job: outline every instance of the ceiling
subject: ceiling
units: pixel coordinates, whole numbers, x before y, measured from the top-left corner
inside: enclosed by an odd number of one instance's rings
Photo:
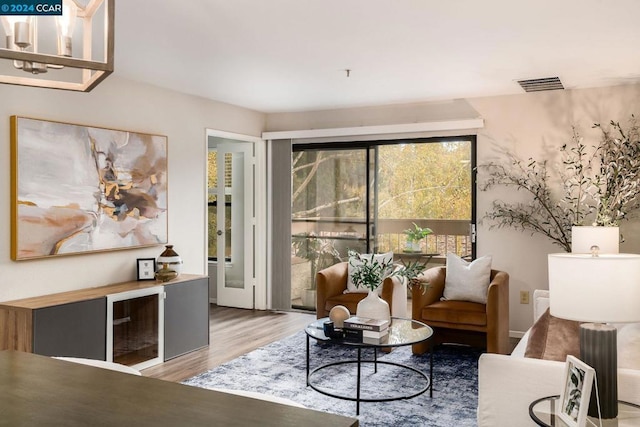
[[[116,42],[115,75],[268,113],[301,111],[443,100],[472,97],[523,93],[516,80],[558,76],[567,89],[640,83],[640,0],[630,0],[251,0],[122,0],[116,4]]]

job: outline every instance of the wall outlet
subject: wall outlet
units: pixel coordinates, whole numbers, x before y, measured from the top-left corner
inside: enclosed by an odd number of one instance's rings
[[[520,290],[520,304],[529,304],[529,291]]]

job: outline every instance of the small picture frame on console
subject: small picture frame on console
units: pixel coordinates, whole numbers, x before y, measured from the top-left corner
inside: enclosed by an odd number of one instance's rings
[[[144,280],[155,280],[156,262],[155,258],[138,258],[137,261],[137,280],[141,281]]]
[[[573,356],[567,356],[564,374],[563,388],[560,397],[560,406],[558,409],[558,415],[563,422],[570,427],[584,427],[586,424],[586,420],[594,376],[594,369],[580,360]]]

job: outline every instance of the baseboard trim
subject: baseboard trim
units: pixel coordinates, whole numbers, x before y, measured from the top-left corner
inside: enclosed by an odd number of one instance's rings
[[[217,304],[217,298],[211,298],[210,297],[209,302],[212,304]]]
[[[510,338],[521,338],[524,336],[525,332],[518,331],[514,331],[510,330],[509,333]]]

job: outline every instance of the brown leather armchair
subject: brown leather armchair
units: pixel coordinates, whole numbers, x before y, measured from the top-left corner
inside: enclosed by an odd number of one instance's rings
[[[343,305],[349,310],[351,314],[355,314],[358,303],[368,295],[364,292],[360,293],[343,293],[347,288],[348,266],[348,262],[341,262],[324,269],[317,273],[316,278],[317,295],[316,304],[317,318],[321,318],[329,316],[330,309],[338,305]],[[390,308],[393,307],[393,291],[394,283],[392,278],[388,278],[383,282],[381,294],[382,299],[388,303]]]
[[[488,299],[486,304],[463,301],[448,300],[440,301],[443,295],[446,273],[446,267],[435,267],[425,271],[418,280],[428,282],[429,286],[425,293],[421,286],[413,286],[412,295],[412,318],[424,322],[434,329],[433,344],[447,343],[461,343],[484,348],[490,353],[508,354],[510,350],[509,339],[509,276],[506,272],[491,270],[491,281],[488,291]],[[413,346],[413,354],[421,354],[428,350],[428,343],[422,343]]]

